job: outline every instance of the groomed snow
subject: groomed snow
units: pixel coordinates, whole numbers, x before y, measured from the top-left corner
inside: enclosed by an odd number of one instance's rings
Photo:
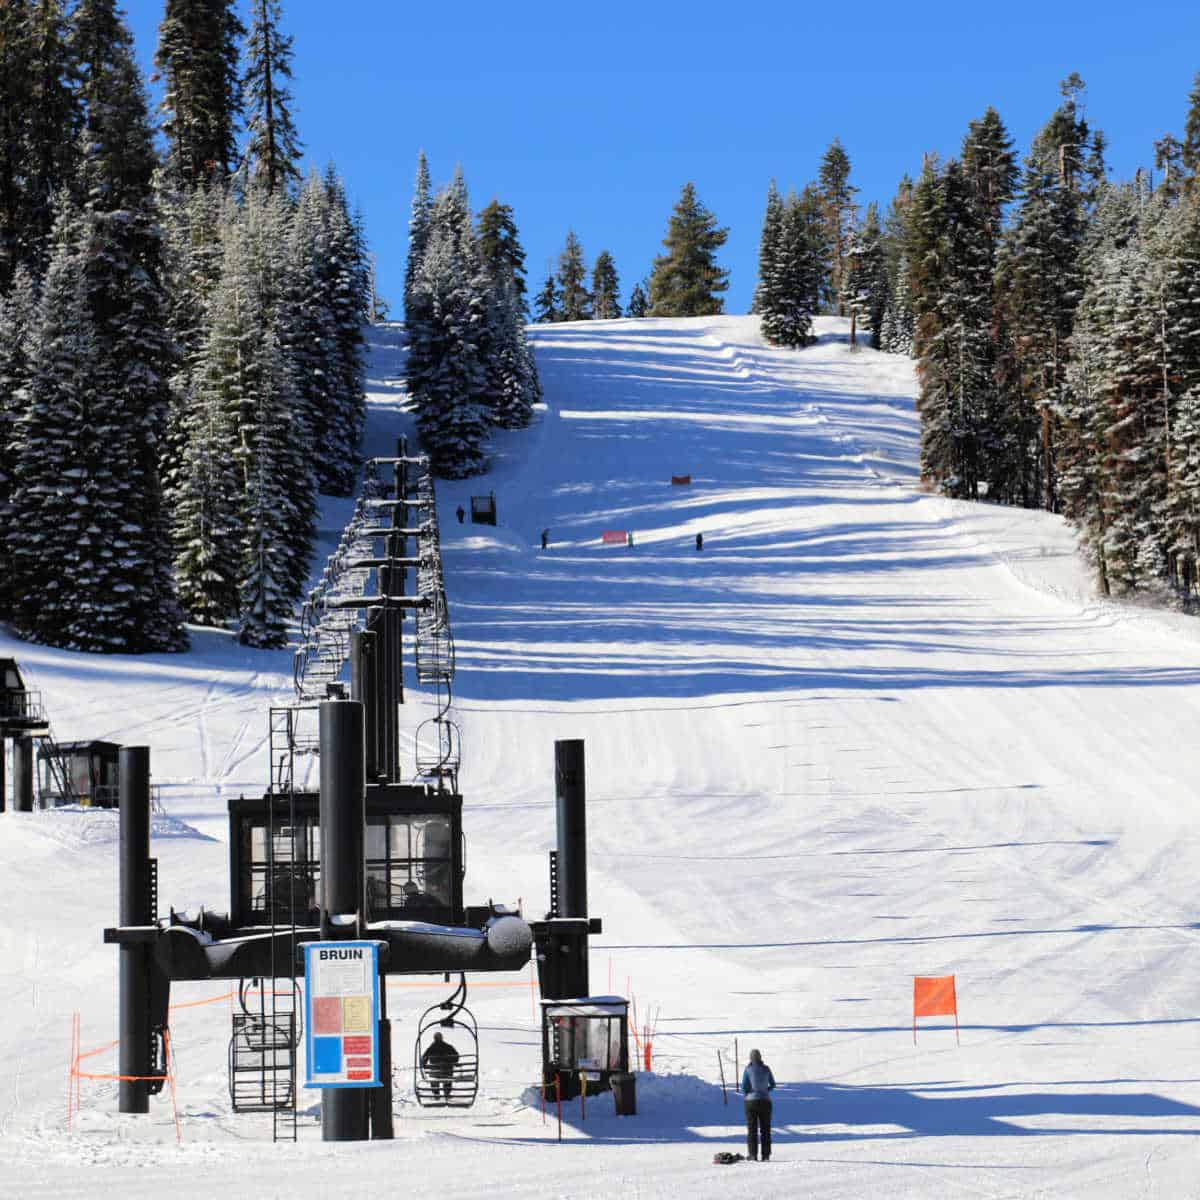
[[[71,1012],[80,1011],[85,1050],[115,1037],[116,951],[100,942],[116,911],[113,814],[74,811],[0,817],[4,910],[0,928],[0,1196],[358,1196],[378,1187],[420,1197],[927,1196],[1200,1197],[1200,1006],[1197,805],[1200,645],[1194,620],[1095,600],[1061,519],[931,498],[916,489],[917,426],[909,361],[847,346],[845,321],[821,320],[819,344],[796,354],[764,348],[752,317],[534,327],[547,404],[531,429],[501,436],[489,477],[439,488],[443,550],[458,652],[455,710],[463,732],[469,899],[546,907],[545,853],[553,843],[553,740],[586,739],[591,908],[605,923],[592,948],[592,991],[635,993],[640,1016],[658,1011],[654,1076],[639,1076],[639,1118],[615,1118],[610,1100],[568,1109],[562,1146],[532,1091],[540,1056],[528,974],[481,979],[470,995],[481,1028],[482,1092],[477,1108],[449,1115],[419,1109],[406,1090],[415,1016],[449,989],[429,978],[396,981],[389,994],[400,1079],[395,1143],[323,1145],[308,1094],[298,1146],[270,1144],[270,1118],[231,1115],[226,1089],[229,1000],[174,1011],[182,1146],[163,1097],[146,1117],[116,1117],[115,1084],[85,1081],[75,1129],[65,1124]],[[289,695],[290,654],[246,651],[224,634],[197,630],[188,655],[112,659],[0,640],[42,688],[58,736],[147,744],[167,816],[154,829],[163,910],[228,907],[225,800],[265,788],[267,707]],[[717,1057],[759,1046],[778,1079],[774,1162],[714,1167],[713,1151],[741,1148],[740,1105],[722,1100]],[[374,331],[369,450],[389,453],[404,416],[398,330]],[[943,1018],[910,1025],[913,974],[957,975],[962,1045]],[[453,512],[470,494],[495,490],[500,526],[459,526]],[[349,514],[350,501],[325,503],[323,555]],[[220,984],[176,984],[179,1006],[225,993]],[[432,710],[412,682],[404,717],[412,730]],[[600,545],[603,529],[632,530],[633,548]]]

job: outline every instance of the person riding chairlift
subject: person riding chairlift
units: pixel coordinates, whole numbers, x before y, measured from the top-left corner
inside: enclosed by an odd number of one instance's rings
[[[433,1040],[421,1057],[421,1065],[431,1082],[433,1098],[438,1100],[440,1091],[442,1099],[449,1100],[454,1070],[459,1058],[457,1050],[449,1043],[444,1040],[441,1031],[434,1033]]]

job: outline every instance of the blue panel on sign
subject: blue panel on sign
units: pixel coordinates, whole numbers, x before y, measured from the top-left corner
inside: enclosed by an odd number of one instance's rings
[[[310,1073],[314,1075],[322,1074],[327,1075],[340,1073],[342,1069],[342,1042],[340,1037],[313,1037],[311,1041],[312,1057]]]

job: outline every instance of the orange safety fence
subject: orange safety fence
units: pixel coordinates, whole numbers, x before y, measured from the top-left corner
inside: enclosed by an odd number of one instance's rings
[[[602,544],[608,545],[615,544],[626,545],[628,540],[628,535],[627,531],[621,530],[603,530],[601,536]]]
[[[72,1050],[68,1083],[67,1126],[72,1130],[74,1114],[80,1112],[81,1100],[80,1080],[165,1082],[169,1085],[177,1142],[181,1142],[181,1130],[178,1113],[176,1087],[169,1030],[164,1028],[162,1032],[166,1074],[140,1075],[129,1075],[117,1073],[80,1071],[79,1066],[80,1062],[111,1050],[120,1045],[120,1039],[83,1053],[80,1048],[80,1014],[75,1012],[72,1019]]]
[[[913,996],[913,1040],[916,1044],[917,1017],[953,1015],[955,1023],[956,1040],[960,1045],[955,980],[954,974],[940,977],[914,977]]]

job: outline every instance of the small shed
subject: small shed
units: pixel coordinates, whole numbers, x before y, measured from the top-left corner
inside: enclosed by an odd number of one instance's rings
[[[577,1097],[584,1085],[589,1096],[610,1090],[613,1075],[628,1073],[628,1000],[617,995],[568,999],[542,1000],[543,1079],[550,1084],[558,1077],[562,1098]]]
[[[472,523],[485,524],[495,526],[497,522],[497,513],[495,493],[491,492],[486,496],[470,496],[470,513]]]
[[[42,807],[52,807],[75,802],[87,806],[116,808],[119,801],[119,763],[120,745],[104,741],[93,740],[50,744],[43,741],[38,747],[37,762],[39,792]],[[74,795],[65,794],[60,771],[65,769]]]
[[[45,721],[39,694],[28,689],[15,659],[11,658],[0,658],[0,737],[36,736],[45,731]]]

